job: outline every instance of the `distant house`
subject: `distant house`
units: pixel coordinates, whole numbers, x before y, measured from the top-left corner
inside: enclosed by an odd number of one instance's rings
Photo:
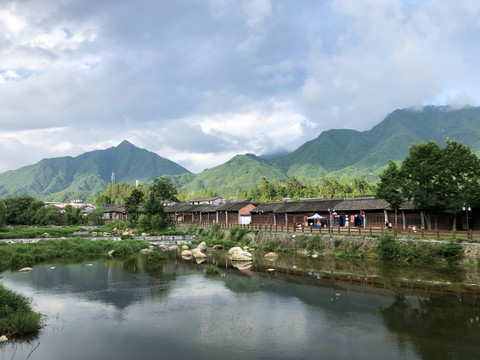
[[[193,205],[214,205],[225,204],[226,202],[226,200],[224,198],[220,197],[210,197],[208,198],[201,198],[192,200],[189,202]]]
[[[128,220],[128,215],[125,209],[125,205],[105,205],[103,209],[104,211],[103,219],[106,221],[121,220]]]

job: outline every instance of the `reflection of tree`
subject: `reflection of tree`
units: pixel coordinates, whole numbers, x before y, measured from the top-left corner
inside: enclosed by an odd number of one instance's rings
[[[391,306],[380,310],[387,328],[396,336],[401,347],[410,342],[422,359],[475,359],[480,358],[480,347],[478,343],[480,332],[480,305],[475,303],[474,298],[462,298],[456,295],[432,295],[426,299],[418,299],[418,301],[408,301],[404,296],[399,294]]]

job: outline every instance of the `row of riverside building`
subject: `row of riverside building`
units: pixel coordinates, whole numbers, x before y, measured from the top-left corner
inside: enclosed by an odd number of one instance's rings
[[[395,213],[385,200],[377,199],[373,196],[359,196],[354,198],[340,199],[308,198],[295,201],[286,200],[271,202],[254,202],[246,200],[236,200],[228,201],[220,197],[213,197],[166,204],[165,209],[172,217],[174,223],[205,225],[211,225],[217,223],[223,225],[230,225],[275,226],[352,227],[356,226],[377,228],[392,224],[400,229],[425,228],[425,217],[422,211],[416,210],[411,202],[404,202],[397,213],[397,218],[395,222]],[[480,224],[480,219],[472,210],[456,215],[456,230],[467,230],[467,224],[470,229],[474,228],[476,224]],[[445,230],[452,230],[455,215],[443,214],[430,214],[432,229]]]

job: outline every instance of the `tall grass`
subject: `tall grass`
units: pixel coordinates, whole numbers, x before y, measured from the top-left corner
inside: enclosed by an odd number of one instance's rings
[[[36,334],[45,323],[45,316],[40,313],[33,311],[31,305],[32,299],[24,296],[6,288],[0,284],[0,333],[9,337],[16,335],[21,335]]]
[[[133,254],[138,252],[142,249],[149,246],[149,242],[138,240],[130,240],[116,241],[107,239],[103,240],[91,240],[80,238],[75,239],[53,240],[47,240],[34,243],[18,243],[12,244],[0,243],[0,272],[9,269],[16,269],[20,267],[31,266],[37,263],[49,261],[62,258],[69,259],[76,259],[92,257],[104,255],[110,250],[114,250],[114,256],[123,256]]]
[[[75,231],[83,231],[83,227],[78,226],[46,227],[17,226],[16,227],[0,229],[0,239],[26,239],[37,238],[41,237],[44,233],[48,233],[52,237],[71,237]]]

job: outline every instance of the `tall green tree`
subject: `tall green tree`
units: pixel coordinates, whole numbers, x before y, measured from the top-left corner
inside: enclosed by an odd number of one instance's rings
[[[66,205],[64,208],[63,219],[63,224],[68,226],[71,225],[75,225],[79,224],[79,220],[81,215],[81,209],[77,207],[74,208],[74,207],[70,205]]]
[[[4,228],[6,225],[6,206],[4,201],[2,200],[4,199],[0,199],[0,229]]]
[[[443,171],[442,175],[444,186],[443,203],[444,201],[444,212],[455,215],[459,214],[463,212],[463,205],[467,203],[473,206],[478,206],[480,203],[480,161],[476,155],[471,152],[469,147],[455,141],[451,141],[447,139],[446,145],[443,151],[443,161],[445,165],[442,169]],[[453,231],[456,227],[456,215],[453,224]]]
[[[35,224],[40,226],[55,225],[61,225],[61,213],[58,207],[51,205],[43,206],[36,211],[35,218]]]
[[[36,211],[44,206],[44,203],[30,196],[26,195],[22,195],[14,197],[5,200],[7,221],[7,224],[18,225],[34,225],[36,220],[35,217]]]
[[[150,191],[153,193],[154,197],[161,201],[163,205],[165,200],[177,201],[177,194],[178,196],[177,190],[170,180],[164,176],[159,178],[155,178],[152,185],[150,187]]]
[[[402,193],[402,180],[401,176],[400,171],[395,161],[390,160],[387,167],[385,168],[379,176],[380,181],[377,186],[375,196],[388,202],[395,213],[395,227],[397,227],[397,216],[400,206],[404,200],[404,197]]]
[[[426,216],[426,224],[428,229],[431,229],[431,212],[442,212],[444,205],[443,199],[445,192],[445,180],[442,176],[445,166],[443,154],[442,150],[435,141],[431,140],[427,143],[413,144],[410,148],[409,154],[403,161],[400,168],[401,176],[403,180],[403,193],[405,197],[412,200],[416,208],[424,211]]]
[[[143,202],[144,195],[140,190],[136,189],[134,189],[131,195],[127,197],[126,201],[125,202],[125,208],[129,218],[132,222],[136,221],[139,209],[139,205]]]

